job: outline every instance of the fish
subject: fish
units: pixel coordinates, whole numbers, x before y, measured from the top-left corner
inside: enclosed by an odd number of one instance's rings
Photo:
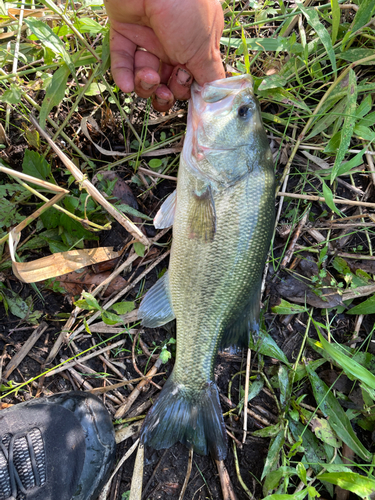
[[[273,232],[275,204],[275,181],[272,155],[261,117],[260,107],[255,97],[250,75],[240,75],[200,85],[192,84],[188,113],[187,129],[179,166],[177,188],[164,202],[154,220],[155,228],[174,227],[169,269],[144,296],[138,311],[138,316],[145,327],[158,327],[176,318],[176,357],[173,370],[156,401],[146,416],[141,432],[141,442],[157,450],[167,448],[179,441],[202,456],[210,453],[215,460],[225,460],[227,448],[227,437],[214,376],[214,364],[219,349],[249,347],[250,335],[259,336],[259,319],[262,275]]]

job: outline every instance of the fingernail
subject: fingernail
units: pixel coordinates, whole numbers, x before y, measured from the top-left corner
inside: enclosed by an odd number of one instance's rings
[[[155,95],[155,97],[158,103],[162,105],[168,104],[169,100],[161,98],[157,95]]]
[[[180,68],[177,73],[176,78],[177,78],[177,82],[182,85],[186,85],[189,84],[192,78],[192,77],[189,72],[181,68]]]
[[[157,85],[155,84],[150,84],[141,80],[140,83],[141,87],[145,90],[147,91],[151,89]]]

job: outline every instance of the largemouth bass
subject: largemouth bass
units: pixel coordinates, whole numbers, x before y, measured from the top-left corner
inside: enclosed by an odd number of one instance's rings
[[[275,184],[272,156],[261,118],[259,106],[253,94],[251,78],[247,75],[215,81],[201,87],[193,83],[188,115],[187,131],[178,174],[177,190],[164,203],[153,221],[157,228],[173,226],[173,238],[169,270],[146,294],[140,306],[139,313],[143,325],[151,327],[161,326],[175,317],[177,322],[177,348],[174,369],[145,420],[141,433],[141,440],[156,449],[168,448],[179,441],[200,454],[210,453],[216,459],[225,459],[227,444],[226,433],[213,373],[214,364],[218,349],[230,346],[248,347],[250,331],[259,332],[260,293],[262,274],[271,239],[274,222],[274,206]]]

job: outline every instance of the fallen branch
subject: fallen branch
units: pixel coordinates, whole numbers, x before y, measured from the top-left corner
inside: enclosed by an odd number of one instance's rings
[[[326,202],[325,198],[315,195],[305,195],[292,193],[282,192],[278,192],[276,196],[307,200],[309,201],[313,201]],[[334,198],[332,201],[336,204],[343,204],[355,206],[362,206],[371,208],[375,209],[375,203],[364,202],[352,200],[344,199],[340,199]]]

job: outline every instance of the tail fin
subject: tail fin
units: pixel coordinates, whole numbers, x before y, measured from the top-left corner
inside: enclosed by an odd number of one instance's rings
[[[205,455],[209,452],[216,460],[224,460],[227,452],[227,438],[216,385],[209,381],[204,389],[193,392],[185,386],[176,382],[169,377],[157,400],[147,415],[141,431],[141,441],[157,450],[167,448],[179,441],[199,454]]]

